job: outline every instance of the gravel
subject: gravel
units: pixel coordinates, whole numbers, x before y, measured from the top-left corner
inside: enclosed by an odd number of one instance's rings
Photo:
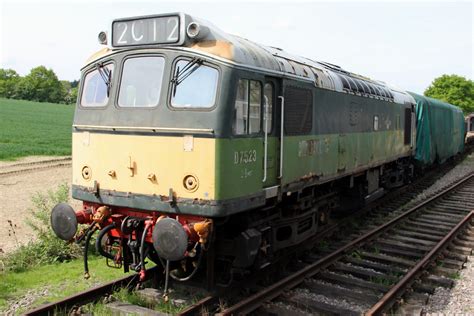
[[[340,308],[355,311],[361,312],[361,313],[371,307],[368,304],[360,302],[360,305],[355,302],[344,299],[340,299],[330,298],[326,296],[320,294],[316,294],[306,289],[295,288],[294,292],[297,296],[308,299],[314,301],[320,302]]]
[[[453,289],[448,289],[440,287],[436,289],[435,294],[430,297],[428,304],[425,309],[428,315],[474,315],[474,256],[469,256],[465,268],[460,271],[460,276],[455,282]],[[474,154],[470,154],[464,161],[449,172],[431,187],[423,193],[427,195],[431,194],[440,189],[448,183],[453,182],[461,178],[470,172],[474,171]]]
[[[4,310],[4,315],[17,315],[21,309],[24,311],[33,305],[36,300],[42,297],[49,296],[49,291],[48,287],[36,290],[31,290],[29,291],[21,297],[18,298],[13,301],[9,301],[8,304],[9,308],[5,311]]]
[[[293,306],[289,305],[286,303],[275,301],[277,302],[273,302],[265,304],[264,305],[265,309],[272,315],[279,314],[297,316],[313,316],[314,314],[310,312],[300,308]]]
[[[0,256],[11,251],[35,238],[35,236],[31,228],[26,224],[25,219],[32,214],[28,210],[34,206],[31,199],[37,192],[46,193],[47,190],[55,191],[61,183],[66,183],[70,186],[72,170],[70,165],[47,168],[43,169],[31,170],[27,172],[15,174],[0,175]],[[27,157],[11,162],[0,161],[0,172],[11,170],[11,168],[21,169],[22,168],[30,168],[29,163],[40,163],[51,160],[64,159],[64,157]],[[75,209],[81,205],[76,201],[70,201]]]
[[[474,315],[474,256],[469,256],[465,269],[461,270],[460,276],[458,280],[456,280],[455,286],[451,289],[437,288],[434,295],[431,296],[428,305],[426,309],[428,314],[434,315],[437,314],[445,314],[443,315],[453,314]]]
[[[363,293],[365,292],[361,289],[353,288],[348,288],[336,283],[331,283],[320,280],[315,279],[314,282],[314,284],[326,285],[343,290],[349,290],[355,293],[365,294]]]
[[[460,179],[464,177],[469,173],[474,171],[474,154],[470,154],[460,163],[455,167],[448,172],[441,178],[411,201],[408,203],[410,204],[414,203],[432,195],[446,187],[449,184],[457,182]]]

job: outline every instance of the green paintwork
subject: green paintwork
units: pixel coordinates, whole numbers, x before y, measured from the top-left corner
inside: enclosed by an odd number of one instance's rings
[[[263,169],[263,139],[259,138],[244,138],[222,139],[216,139],[216,169],[215,196],[216,200],[221,200],[248,195],[258,192],[262,189]]]
[[[103,58],[102,63],[112,59],[118,68],[126,57],[135,54],[151,53],[165,56],[168,61],[165,65],[162,92],[157,106],[152,108],[121,108],[116,106],[116,98],[110,98],[108,105],[102,108],[76,108],[75,124],[82,125],[131,127],[133,134],[152,136],[175,136],[174,134],[146,133],[133,127],[155,127],[176,129],[176,135],[184,135],[187,129],[209,130],[213,132],[204,134],[195,133],[193,137],[215,138],[215,200],[205,201],[192,199],[188,201],[177,201],[177,207],[173,208],[158,197],[136,194],[129,197],[126,192],[111,192],[98,199],[85,190],[76,190],[84,200],[107,203],[146,210],[167,207],[166,212],[180,212],[210,216],[223,216],[265,205],[265,188],[281,184],[282,193],[302,186],[318,184],[336,179],[411,155],[411,147],[403,145],[404,110],[412,106],[320,88],[307,80],[292,78],[266,77],[266,75],[275,75],[231,65],[206,57],[204,62],[219,69],[219,84],[215,107],[207,109],[175,109],[169,103],[169,80],[173,70],[173,59],[194,56],[193,52],[153,49],[139,50],[118,52]],[[267,180],[263,183],[264,132],[257,135],[234,136],[232,126],[237,83],[240,78],[273,82],[275,87],[273,110],[273,128],[268,138],[268,169]],[[284,137],[283,177],[279,179],[281,115],[281,105],[276,96],[285,95],[285,87],[294,86],[311,90],[313,95],[311,131],[306,135]],[[111,96],[116,96],[120,78],[116,75],[112,80]],[[374,132],[375,116],[378,120],[379,128]],[[285,109],[290,111],[292,103],[287,101]],[[91,65],[83,69],[84,74],[95,66]]]
[[[263,182],[263,186],[266,187],[277,185],[278,183],[277,179],[279,171],[279,146],[278,139],[274,137],[268,137],[267,154],[267,178],[265,182]],[[262,168],[263,171],[263,165]],[[263,175],[262,178],[263,181]]]
[[[375,132],[343,134],[319,135],[296,137],[286,137],[284,145],[285,150],[284,163],[283,185],[300,180],[300,178],[312,176],[317,176],[320,181],[339,175],[351,173],[361,168],[367,169],[369,167],[378,165],[384,162],[393,160],[401,156],[409,156],[411,147],[403,145],[403,134],[401,130],[388,130]]]
[[[349,174],[361,168],[366,169],[401,157],[410,155],[410,145],[403,145],[403,130],[389,130],[375,132],[321,135],[289,136],[284,139],[284,156],[282,186],[297,182],[307,177],[315,176],[322,182],[335,177]],[[223,200],[253,194],[262,190],[269,183],[263,184],[263,138],[235,138],[233,139],[216,139],[216,200]],[[276,185],[279,167],[277,150],[273,150],[271,160],[274,165],[266,176]],[[247,152],[256,151],[256,159],[245,163],[245,156],[241,161],[240,152]],[[269,142],[269,148],[276,148],[277,137],[270,137]],[[235,153],[239,153],[238,160]]]
[[[460,109],[450,104],[442,102],[438,100],[423,96],[413,93],[409,93],[415,98],[416,102],[417,137],[416,141],[417,145],[415,159],[424,164],[431,164],[435,162],[443,162],[450,157],[462,152],[464,147],[465,128],[463,112]]]

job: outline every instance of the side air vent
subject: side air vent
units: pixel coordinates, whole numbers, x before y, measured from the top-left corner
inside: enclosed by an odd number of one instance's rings
[[[337,76],[341,80],[343,88],[346,92],[350,92],[358,94],[376,96],[388,99],[393,101],[394,97],[390,90],[384,87],[365,80],[338,73]]]
[[[285,103],[284,124],[286,135],[300,135],[309,134],[312,129],[312,116],[313,112],[312,107],[313,107],[312,94],[311,90],[291,86],[286,88],[285,93]]]

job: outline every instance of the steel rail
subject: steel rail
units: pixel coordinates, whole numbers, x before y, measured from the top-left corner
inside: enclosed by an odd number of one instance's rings
[[[49,164],[57,162],[61,162],[70,161],[72,160],[71,156],[67,156],[69,157],[50,159],[37,161],[25,162],[20,162],[8,165],[2,166],[1,165],[0,170],[5,169],[13,168],[15,167],[32,166],[44,164]]]
[[[411,215],[423,207],[456,189],[474,177],[474,171],[462,178],[458,183],[453,184],[430,198],[415,206],[388,222],[378,227],[363,235],[332,253],[314,263],[309,265],[295,273],[281,280],[261,291],[243,300],[218,314],[216,315],[236,315],[247,314],[259,308],[263,303],[271,300],[279,296],[285,291],[295,287],[304,281],[305,279],[313,276],[328,266],[358,245],[368,241],[385,231],[389,227],[397,223]]]
[[[132,287],[139,282],[139,274],[133,274],[104,284],[67,297],[59,301],[43,305],[33,310],[27,312],[23,315],[53,315],[60,311],[64,311],[83,304],[96,301],[106,294],[112,292],[118,288],[127,287]],[[154,277],[157,271],[157,266],[146,270],[146,280],[149,280]]]
[[[9,175],[28,173],[39,171],[43,171],[49,169],[57,168],[71,165],[71,163],[70,163],[64,162],[66,163],[61,163],[48,165],[40,166],[32,168],[24,169],[17,170],[4,172],[0,172],[0,176],[11,176]]]
[[[206,306],[210,306],[218,302],[219,298],[216,296],[207,296],[192,305],[181,311],[177,314],[178,316],[193,315],[204,315],[203,310]]]
[[[32,164],[25,165],[26,168],[17,169],[5,171],[0,170],[0,176],[7,176],[15,174],[29,173],[30,172],[41,171],[47,169],[57,168],[65,166],[70,166],[72,161],[62,160],[61,161],[44,163]],[[5,169],[7,168],[2,168]]]
[[[474,209],[465,217],[427,254],[411,269],[408,272],[399,282],[395,285],[375,304],[366,313],[367,316],[378,315],[390,308],[395,302],[412,283],[428,264],[438,256],[438,255],[458,233],[462,229],[474,218]]]

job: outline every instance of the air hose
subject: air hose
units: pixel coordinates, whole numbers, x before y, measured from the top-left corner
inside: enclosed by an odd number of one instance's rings
[[[105,251],[102,246],[102,240],[104,237],[108,232],[116,227],[115,223],[112,223],[104,228],[100,231],[95,244],[95,247],[98,253],[103,256],[112,260],[116,259],[114,255],[110,253]]]
[[[84,256],[84,278],[87,279],[91,276],[89,274],[88,263],[88,252],[89,248],[90,240],[92,236],[98,228],[96,227],[98,226],[94,226],[87,234],[85,239]]]
[[[171,278],[177,281],[182,282],[187,281],[193,277],[195,275],[199,268],[200,267],[204,251],[202,247],[201,246],[199,257],[196,266],[195,266],[193,271],[187,276],[183,278],[181,278],[175,275],[174,273],[170,272],[169,275]],[[160,261],[160,262],[165,269],[169,266],[168,261],[166,264],[161,257],[158,257]]]
[[[140,273],[140,280],[143,281],[145,277],[145,256],[146,256],[145,252],[146,236],[151,224],[146,224],[143,231],[140,243],[139,254],[140,252],[140,264],[141,268]]]

